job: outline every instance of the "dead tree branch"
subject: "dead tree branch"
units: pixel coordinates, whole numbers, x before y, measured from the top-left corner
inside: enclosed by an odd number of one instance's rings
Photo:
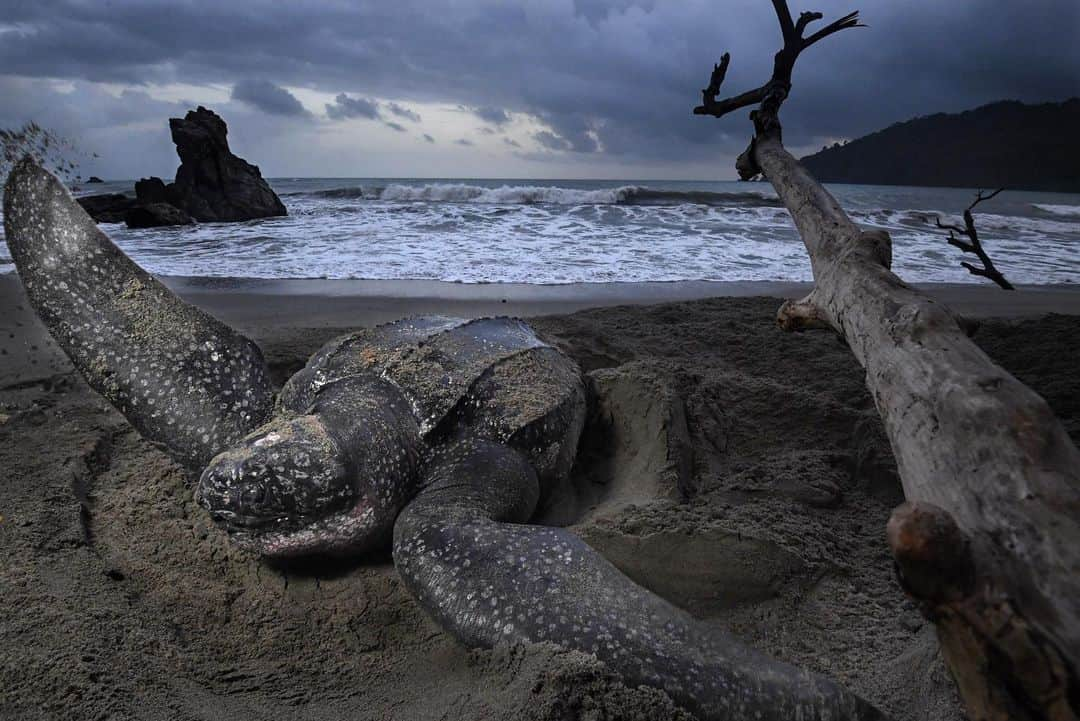
[[[793,21],[785,0],[773,0],[783,37],[783,48],[776,54],[772,76],[761,88],[718,101],[719,83],[694,112],[719,117],[738,108],[759,103],[751,115],[755,131],[750,146],[736,162],[741,178],[764,174],[788,209],[808,251],[816,286],[809,296],[781,307],[777,321],[788,330],[827,326],[839,332],[866,373],[866,382],[887,431],[909,504],[897,509],[889,528],[889,539],[906,589],[923,603],[924,612],[935,621],[944,652],[972,719],[1038,721],[1080,720],[1080,453],[1043,399],[997,365],[968,338],[952,311],[907,285],[890,270],[891,240],[885,231],[862,231],[818,181],[783,147],[778,111],[791,89],[791,71],[801,50],[840,30],[860,25],[854,12],[804,38],[803,33],[819,14],[806,12]],[[967,228],[943,226],[969,238],[957,242],[975,247]]]
[[[767,97],[771,98],[776,110],[786,97],[791,85],[791,77],[795,62],[802,51],[822,39],[840,30],[852,27],[864,27],[858,20],[858,12],[850,13],[808,37],[803,37],[803,33],[809,24],[824,17],[819,12],[803,12],[797,22],[793,21],[785,0],[772,0],[783,32],[784,46],[775,56],[773,74],[769,81],[757,88],[722,100],[717,100],[730,60],[730,54],[724,53],[720,63],[714,66],[709,86],[703,90],[703,104],[693,109],[694,114],[710,115],[720,117],[740,108],[763,102]]]
[[[965,262],[960,262],[971,274],[989,279],[1005,290],[1015,290],[1014,286],[998,271],[983,247],[975,227],[972,211],[981,202],[991,199],[1002,192],[1004,188],[999,189],[985,196],[982,191],[978,191],[976,198],[963,212],[965,227],[942,223],[940,217],[936,217],[936,226],[940,229],[949,230],[948,243],[958,248],[963,252],[976,255],[982,263],[981,267]],[[968,237],[968,241],[961,240],[957,234]]]

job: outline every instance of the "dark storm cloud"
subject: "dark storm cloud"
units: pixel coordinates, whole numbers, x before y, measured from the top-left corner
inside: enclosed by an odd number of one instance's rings
[[[473,141],[463,138],[461,138],[454,141],[454,143],[458,145],[467,147],[471,147],[475,145]]]
[[[383,120],[386,125],[394,130],[403,131],[407,129],[399,123],[388,120],[383,116],[385,111],[396,117],[405,119],[418,124],[421,120],[421,116],[413,110],[394,102],[382,103],[374,99],[361,97],[351,97],[345,93],[339,93],[335,98],[333,103],[325,105],[327,116],[333,120],[342,120],[360,118],[375,120]]]
[[[422,118],[417,112],[407,107],[398,104],[394,102],[391,102],[386,105],[387,110],[392,114],[398,117],[406,119],[416,123],[421,122]]]
[[[755,87],[767,77],[780,34],[769,3],[759,0],[685,0],[665,3],[640,0],[570,0],[517,6],[493,0],[463,0],[444,7],[425,0],[281,3],[256,2],[88,3],[72,0],[9,0],[0,23],[0,66],[10,75],[134,83],[220,84],[221,77],[271,77],[276,84],[320,90],[338,95],[326,112],[331,118],[380,117],[372,97],[462,105],[491,125],[505,125],[512,113],[528,113],[547,125],[548,140],[584,157],[600,152],[617,159],[671,161],[725,155],[742,150],[750,131],[744,111],[719,121],[690,115],[713,64],[726,49],[733,54],[725,94]],[[792,5],[792,10],[821,9],[829,20],[857,6],[869,28],[843,32],[808,50],[796,69],[794,93],[784,112],[786,138],[791,146],[860,134],[915,115],[963,109],[998,99],[1049,100],[1075,95],[1080,84],[1080,5],[1073,0],[1033,0],[1021,4],[994,0],[828,1]]]
[[[400,124],[392,121],[385,121],[385,125],[396,131],[401,132],[407,132],[406,128]]]
[[[422,136],[426,142],[434,144],[436,142],[434,138],[429,134],[424,133]]]
[[[573,110],[562,113],[546,113],[541,116],[554,130],[554,134],[543,132],[535,135],[542,135],[546,138],[541,143],[550,148],[561,145],[570,150],[583,153],[593,153],[601,149],[598,140],[601,131],[598,121],[582,112]]]
[[[336,96],[333,104],[326,104],[326,111],[329,118],[336,120],[340,120],[356,118],[378,119],[380,115],[377,101],[365,98],[352,98],[342,92]]]
[[[310,115],[300,101],[287,90],[269,81],[261,79],[239,81],[234,85],[231,95],[232,99],[244,102],[271,115],[294,116],[304,117]]]
[[[550,150],[569,150],[571,147],[570,143],[563,138],[549,131],[539,131],[533,134],[533,139],[542,146]]]
[[[486,122],[496,125],[504,125],[510,121],[510,116],[506,111],[500,108],[487,106],[472,108],[471,110],[475,115]]]

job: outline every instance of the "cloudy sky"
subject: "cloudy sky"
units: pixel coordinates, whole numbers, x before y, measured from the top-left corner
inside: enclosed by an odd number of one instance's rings
[[[201,103],[219,112],[229,124],[232,148],[272,176],[583,178],[732,178],[732,159],[746,144],[750,129],[743,112],[721,120],[690,115],[713,64],[726,49],[733,58],[726,89],[735,94],[765,80],[779,42],[777,23],[768,0],[306,0],[170,0],[0,0],[0,128],[35,120],[101,157],[82,162],[83,171],[113,178],[172,175],[177,164],[166,121]],[[845,31],[806,51],[796,70],[794,94],[784,109],[785,140],[792,149],[807,151],[917,115],[961,110],[1003,98],[1045,102],[1080,95],[1080,5],[1075,0],[819,0],[803,9],[821,10],[829,20],[856,8],[870,27]]]

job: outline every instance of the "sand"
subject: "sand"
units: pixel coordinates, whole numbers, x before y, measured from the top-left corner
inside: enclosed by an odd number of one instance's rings
[[[899,719],[961,719],[958,703],[930,627],[896,585],[882,531],[890,510],[902,498],[895,467],[860,372],[844,345],[830,334],[782,335],[772,324],[778,298],[805,290],[793,285],[662,284],[618,289],[293,282],[168,280],[171,286],[261,343],[279,384],[324,341],[346,329],[418,312],[529,315],[539,331],[588,370],[595,402],[575,471],[575,489],[545,511],[544,520],[569,526],[641,584],[770,653],[837,679]],[[678,719],[682,713],[658,690],[626,687],[593,658],[547,646],[517,646],[478,652],[464,649],[423,615],[405,592],[385,553],[346,564],[279,570],[231,547],[194,504],[184,475],[76,376],[28,310],[15,277],[0,275],[0,555],[0,718],[147,719]],[[1079,294],[1069,288],[1026,290],[1012,297],[993,288],[932,287],[968,315],[1012,315],[1009,320],[984,320],[976,340],[1000,363],[1045,396],[1075,439],[1080,439]]]

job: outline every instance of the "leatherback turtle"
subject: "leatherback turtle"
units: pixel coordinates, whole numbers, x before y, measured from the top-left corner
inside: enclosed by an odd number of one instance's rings
[[[501,641],[549,642],[595,655],[630,683],[659,687],[694,713],[709,719],[877,719],[880,713],[831,681],[766,657],[639,587],[573,534],[561,528],[527,525],[537,506],[570,472],[587,409],[582,373],[567,356],[540,340],[524,322],[508,318],[463,319],[431,317],[407,319],[349,335],[326,344],[275,396],[261,351],[255,343],[174,295],[109,241],[56,178],[26,158],[13,171],[5,186],[5,236],[31,304],[88,384],[122,412],[137,431],[199,477],[194,497],[239,544],[268,558],[356,554],[389,543],[400,575],[420,605],[447,631],[467,645],[489,647]]]

